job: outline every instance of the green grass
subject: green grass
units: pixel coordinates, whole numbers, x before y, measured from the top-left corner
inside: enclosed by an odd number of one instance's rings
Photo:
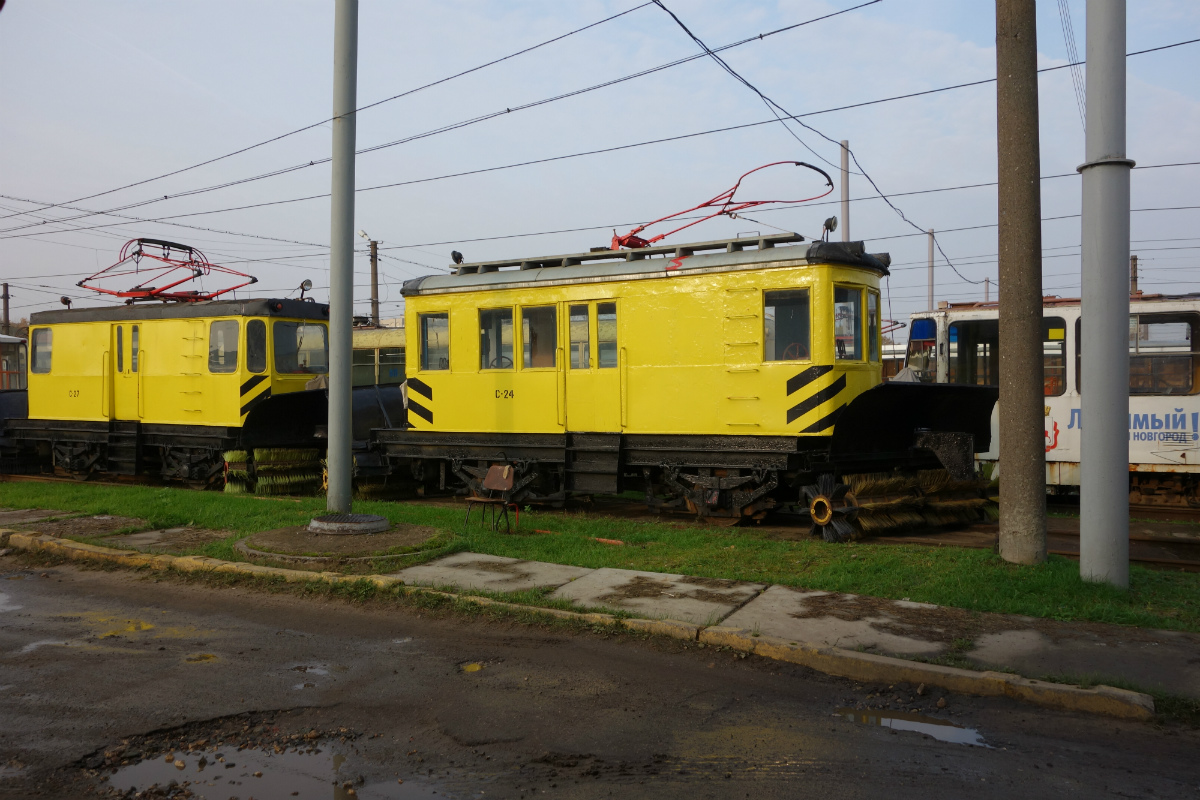
[[[830,545],[818,540],[781,541],[755,529],[706,527],[678,521],[643,522],[583,513],[522,511],[520,533],[495,533],[474,522],[464,530],[462,505],[358,501],[355,511],[380,514],[395,522],[434,526],[451,534],[443,547],[403,563],[409,564],[462,550],[587,567],[616,567],[788,585],[911,600],[987,612],[1012,613],[1067,621],[1082,620],[1200,632],[1200,574],[1158,571],[1132,566],[1130,591],[1080,581],[1077,562],[1054,556],[1038,567],[1017,567],[984,550],[870,544],[868,540],[848,545]],[[95,486],[82,484],[0,483],[0,506],[19,508],[52,508],[92,514],[115,514],[144,518],[154,528],[188,525],[235,531],[235,535],[194,552],[229,560],[243,560],[232,547],[237,538],[262,530],[301,525],[325,509],[323,498],[269,499],[163,488]],[[622,547],[597,543],[593,537],[623,540]]]

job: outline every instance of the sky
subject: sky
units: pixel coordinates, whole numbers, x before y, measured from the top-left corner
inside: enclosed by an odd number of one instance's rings
[[[359,149],[413,137],[480,117],[489,118],[358,156],[355,226],[381,242],[381,316],[399,316],[403,280],[448,269],[452,249],[475,261],[572,253],[607,244],[614,232],[694,206],[730,187],[742,173],[769,162],[802,159],[835,173],[838,140],[847,139],[864,171],[918,229],[941,231],[934,286],[937,301],[981,301],[986,277],[996,298],[996,188],[989,185],[912,195],[906,193],[990,183],[996,180],[995,83],[840,110],[831,109],[995,77],[995,9],[993,0],[884,0],[823,19],[866,0],[667,0],[666,5],[709,47],[752,39],[721,54],[746,80],[813,129],[779,124],[758,96],[707,57],[529,109],[517,108],[693,56],[699,48],[661,8],[636,0],[509,0],[505,2],[360,0],[358,106],[377,103],[621,14],[628,13],[506,60],[359,112],[356,135]],[[329,198],[329,177],[331,146],[333,0],[212,0],[202,3],[120,0],[9,0],[0,13],[0,280],[9,281],[13,319],[56,306],[64,293],[81,307],[111,302],[74,284],[116,260],[123,242],[141,236],[197,246],[213,262],[257,276],[256,296],[295,296],[301,280],[312,279],[318,300],[328,298]],[[1070,68],[1040,75],[1041,166],[1042,186],[1044,293],[1079,296],[1080,179],[1084,134]],[[1128,155],[1142,167],[1200,160],[1200,42],[1128,58]],[[1144,291],[1200,292],[1200,166],[1134,170],[1133,209],[1193,208],[1133,212],[1132,237]],[[926,238],[884,203],[863,175],[851,175],[851,237],[892,256],[893,274],[885,283],[884,316],[901,322],[927,306]],[[678,243],[784,230],[815,237],[826,217],[839,213],[837,190],[826,200],[705,222],[663,242]],[[1127,53],[1200,38],[1200,4],[1190,0],[1130,1]],[[825,190],[816,173],[777,166],[744,184],[739,199],[801,199]],[[1060,3],[1041,0],[1037,20],[1040,67],[1070,63]],[[492,168],[761,122],[756,126],[507,169]],[[367,313],[370,293],[366,242],[358,240],[355,312]],[[1065,0],[1078,54],[1086,52],[1085,0]],[[186,168],[304,128],[308,129],[193,170]],[[757,35],[808,22],[760,40]]]

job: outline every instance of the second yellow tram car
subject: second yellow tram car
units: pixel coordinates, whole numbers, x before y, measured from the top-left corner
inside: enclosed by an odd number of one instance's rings
[[[961,474],[974,451],[987,449],[993,391],[962,387],[895,386],[881,398],[880,277],[887,275],[888,257],[869,255],[860,243],[803,242],[801,235],[785,234],[671,246],[459,265],[452,275],[419,278],[405,283],[406,325],[413,335],[406,371],[408,428],[374,432],[394,468],[407,469],[418,480],[476,488],[490,464],[505,463],[516,467],[516,499],[557,502],[569,495],[644,490],[652,506],[686,508],[700,514],[755,515],[791,501],[811,513],[810,496],[824,498],[811,515],[818,525],[855,513],[839,477],[849,470],[948,467]]]

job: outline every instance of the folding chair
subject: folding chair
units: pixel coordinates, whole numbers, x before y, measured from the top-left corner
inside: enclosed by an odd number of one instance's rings
[[[519,508],[511,502],[511,493],[515,480],[515,471],[511,465],[499,464],[490,467],[482,482],[483,496],[473,495],[468,498],[468,506],[464,526],[469,522],[473,507],[477,504],[481,506],[481,522],[487,525],[487,509],[491,507],[491,530],[498,530],[498,517],[502,517],[506,526],[506,532],[511,532],[508,515],[508,508],[512,505],[517,516],[516,523],[519,528]]]

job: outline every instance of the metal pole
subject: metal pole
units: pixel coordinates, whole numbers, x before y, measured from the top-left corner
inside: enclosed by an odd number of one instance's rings
[[[377,327],[380,325],[379,308],[378,273],[378,241],[374,240],[370,240],[371,288],[371,320],[373,325]]]
[[[1005,560],[1020,564],[1039,564],[1046,559],[1046,510],[1042,320],[1039,123],[1035,0],[996,0],[999,248],[999,440],[1000,496],[999,553]]]
[[[8,289],[9,285],[7,282],[2,284],[2,294],[0,294],[0,298],[3,304],[3,315],[2,322],[4,335],[10,335],[10,327],[9,304],[10,297]]]
[[[1130,169],[1135,163],[1126,158],[1126,0],[1089,0],[1087,7],[1087,58],[1085,163],[1078,168],[1082,175],[1082,324],[1081,419],[1088,421],[1081,433],[1081,475],[1080,572],[1082,579],[1129,587],[1129,476],[1128,472],[1129,302]]]
[[[934,252],[935,246],[934,229],[928,229],[928,273],[927,280],[928,284],[927,297],[927,309],[931,311],[935,309],[934,302]]]
[[[840,142],[841,148],[841,221],[840,225],[842,232],[841,241],[850,242],[850,206],[849,183],[849,144],[847,139]]]
[[[358,0],[336,0],[334,38],[333,122],[331,186],[330,335],[328,443],[327,461],[329,483],[326,506],[330,512],[349,513],[352,505],[352,427],[351,423],[352,401],[351,363],[352,358],[354,194],[355,183],[356,91]]]
[[[1138,255],[1131,255],[1130,260],[1130,296],[1138,294]]]

